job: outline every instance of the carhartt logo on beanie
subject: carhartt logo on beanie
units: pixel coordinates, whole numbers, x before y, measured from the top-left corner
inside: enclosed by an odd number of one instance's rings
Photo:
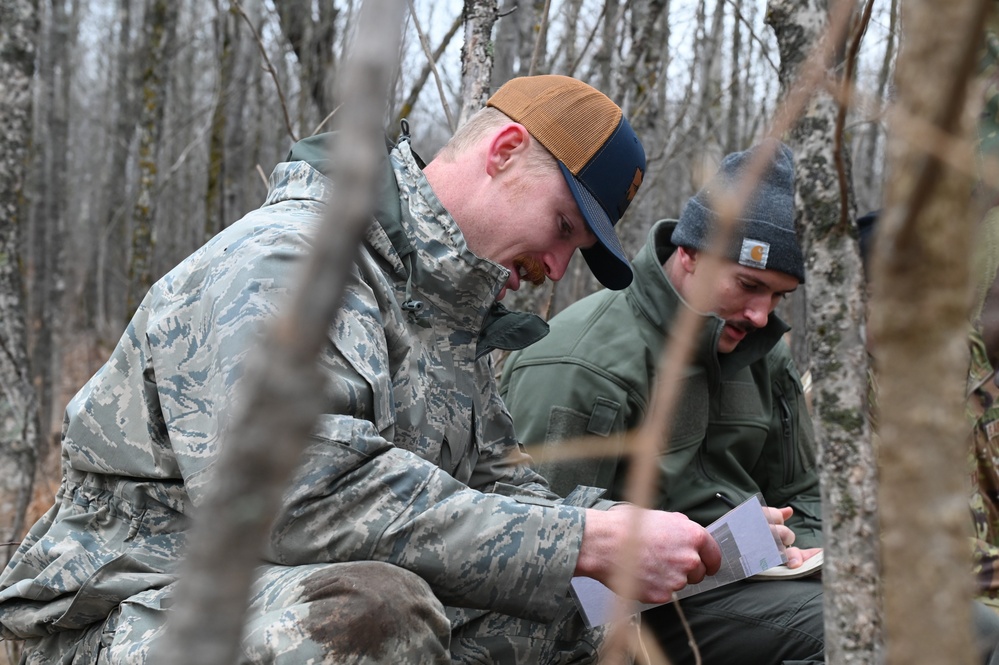
[[[735,194],[742,177],[746,177],[758,151],[766,151],[770,156],[769,164],[762,172],[753,195],[738,214],[726,258],[752,268],[776,270],[793,276],[803,283],[805,279],[804,261],[795,232],[794,179],[793,155],[787,146],[773,139],[768,139],[748,150],[728,155],[723,159],[719,171],[710,182],[688,201],[671,238],[674,245],[700,250],[707,249],[718,218],[715,206],[720,196]]]

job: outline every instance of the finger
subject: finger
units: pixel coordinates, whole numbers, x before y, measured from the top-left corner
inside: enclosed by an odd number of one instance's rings
[[[787,563],[787,567],[791,569],[801,566],[804,560],[801,552],[802,551],[795,547],[788,547],[785,551],[788,560]]]
[[[809,559],[822,551],[822,548],[810,548],[806,549],[799,549],[800,554],[801,552],[803,562]]]
[[[706,574],[711,575],[717,573],[720,568],[721,562],[721,552],[717,543],[713,537],[707,534],[705,540],[698,552],[702,562],[705,566]]]
[[[780,510],[774,508],[766,507],[763,509],[768,522],[773,525],[783,523],[783,517]]]
[[[697,567],[690,571],[687,576],[687,584],[695,584],[703,581],[706,575],[706,569],[703,563],[698,563]]]
[[[780,539],[781,543],[786,547],[793,545],[796,536],[792,530],[785,526],[781,525],[775,527],[775,532]]]

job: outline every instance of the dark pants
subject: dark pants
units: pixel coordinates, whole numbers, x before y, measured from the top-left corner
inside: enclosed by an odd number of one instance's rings
[[[760,665],[822,665],[824,661],[824,640],[821,579],[805,579],[764,582],[738,582],[682,600],[681,607],[690,626],[704,665],[727,665],[733,663]],[[673,603],[644,611],[642,621],[654,635],[674,665],[691,665],[696,661]],[[999,665],[999,614],[976,601],[973,605],[973,623],[982,663],[986,665]]]
[[[821,579],[802,579],[759,582],[737,582],[681,600],[681,608],[690,626],[704,665],[729,665],[733,663],[760,665],[821,665],[825,661]],[[645,611],[642,616],[643,624],[653,633],[673,665],[693,665],[696,659],[674,605],[670,603]]]

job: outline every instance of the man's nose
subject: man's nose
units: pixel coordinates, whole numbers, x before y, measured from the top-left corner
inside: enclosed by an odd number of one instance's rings
[[[546,276],[553,281],[559,281],[564,275],[575,248],[573,247],[566,248],[560,247],[549,252],[544,258],[544,264]]]
[[[763,328],[767,323],[771,309],[767,299],[759,298],[753,298],[747,305],[744,314],[749,322],[757,328]]]

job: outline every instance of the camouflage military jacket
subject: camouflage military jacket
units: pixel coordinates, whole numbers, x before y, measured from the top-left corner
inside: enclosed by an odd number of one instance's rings
[[[994,383],[995,374],[985,354],[984,342],[978,332],[972,332],[969,339],[971,361],[968,379],[967,409],[972,426],[969,454],[970,508],[975,531],[973,542],[974,548],[974,567],[980,599],[991,605],[999,606],[999,404],[995,401],[999,392]]]
[[[583,505],[594,505],[598,491],[582,491],[562,502],[527,465],[495,386],[489,348],[517,338],[518,320],[493,306],[508,274],[504,268],[470,253],[458,228],[434,195],[405,142],[392,151],[377,220],[369,228],[320,363],[328,376],[328,401],[267,541],[265,561],[285,565],[364,560],[390,562],[420,574],[446,605],[492,610],[533,620],[550,620],[567,591],[582,539]],[[310,238],[326,212],[333,183],[308,162],[291,160],[275,167],[266,203],[214,238],[152,286],[108,361],[68,404],[62,444],[63,479],[53,507],[31,530],[0,578],[0,621],[3,637],[26,637],[79,628],[102,619],[126,597],[171,584],[183,549],[188,520],[212,483],[213,465],[226,428],[238,412],[245,364],[265,322],[280,309],[310,249]],[[401,304],[419,298],[424,307],[407,311]]]

